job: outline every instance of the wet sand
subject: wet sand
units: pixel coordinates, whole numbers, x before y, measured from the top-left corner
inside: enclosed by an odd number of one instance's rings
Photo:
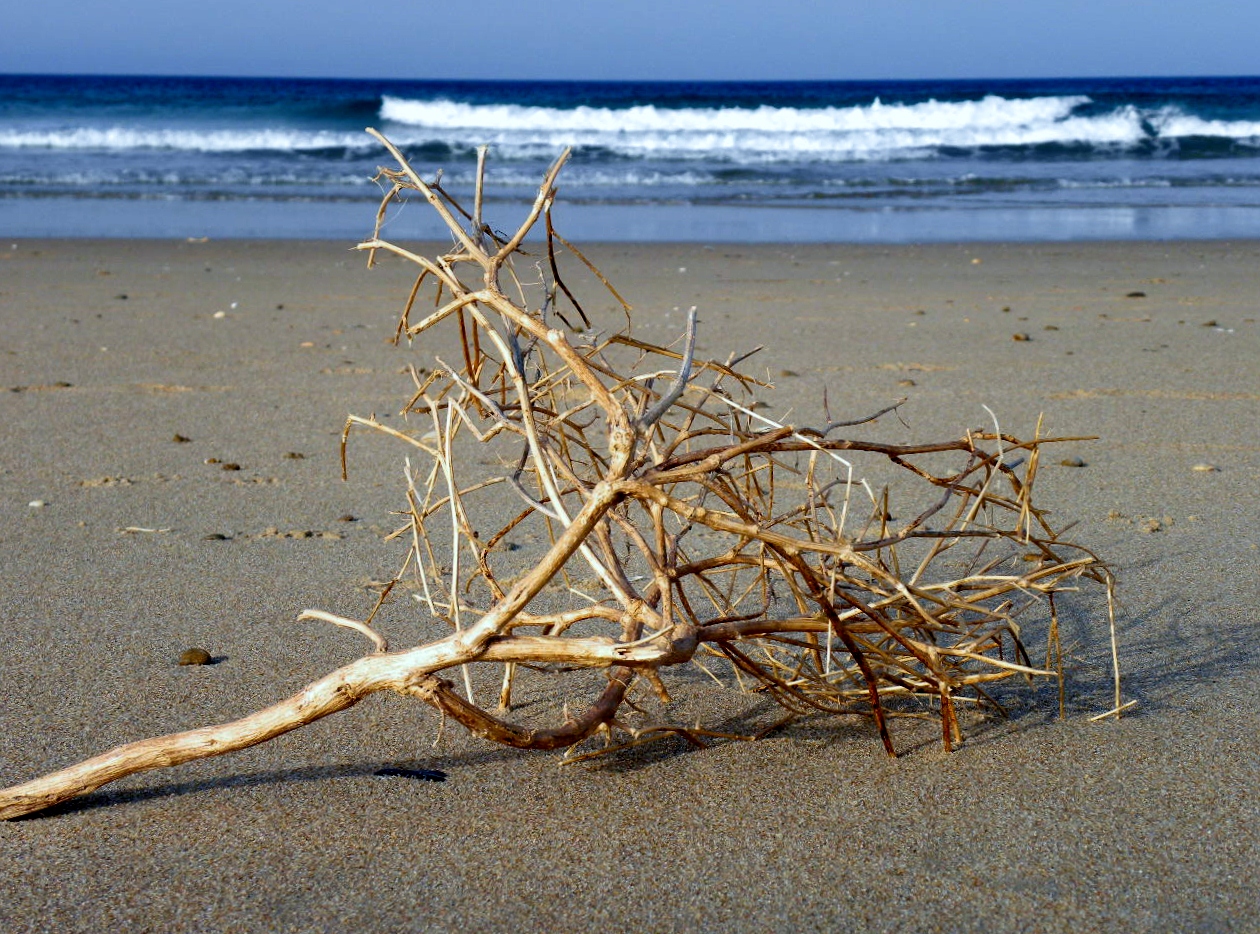
[[[1101,436],[1055,449],[1039,482],[1044,505],[1112,563],[1118,576],[1124,697],[1139,704],[1119,722],[1088,722],[1111,704],[1106,622],[1095,597],[1072,619],[1069,718],[1060,722],[1051,690],[1011,718],[972,726],[962,749],[946,756],[927,729],[894,723],[900,758],[887,759],[865,719],[803,721],[762,741],[694,751],[673,740],[563,769],[556,754],[514,752],[468,737],[417,702],[384,696],[247,752],[131,777],[39,817],[0,824],[0,927],[7,931],[585,930],[615,926],[636,930],[1245,931],[1260,925],[1260,879],[1253,853],[1260,830],[1256,618],[1260,597],[1260,242],[925,245],[919,246],[589,246],[588,253],[635,306],[638,331],[652,341],[680,331],[687,306],[701,309],[700,354],[717,357],[765,343],[757,364],[778,385],[766,397],[776,418],[816,418],[825,386],[833,414],[864,414],[906,395],[901,414],[878,429],[906,440],[947,439],[988,423],[987,404],[1009,431]],[[366,437],[350,448],[350,482],[340,481],[338,445],[345,414],[395,413],[408,395],[407,363],[426,364],[434,347],[396,348],[388,342],[413,276],[400,262],[369,271],[342,243],[8,240],[0,244],[1,546],[0,785],[10,785],[134,739],[232,719],[280,698],[363,652],[354,635],[294,619],[307,606],[361,617],[402,556],[386,538],[402,502],[401,452]],[[443,770],[444,783],[374,775],[383,765]],[[422,630],[396,606],[385,628],[400,647]],[[205,647],[217,664],[181,668],[175,661],[188,646]],[[726,702],[716,688],[687,702],[715,712]],[[595,314],[611,315],[612,302],[587,288]]]

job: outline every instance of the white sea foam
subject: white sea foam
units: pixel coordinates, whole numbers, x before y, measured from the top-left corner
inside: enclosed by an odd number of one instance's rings
[[[748,162],[843,159],[872,159],[928,155],[943,148],[1012,147],[1046,144],[1133,145],[1148,137],[1140,112],[1129,106],[1102,115],[1079,116],[1073,113],[1090,100],[1082,95],[1011,99],[991,95],[977,101],[885,104],[877,100],[866,106],[818,108],[667,108],[640,106],[623,109],[584,107],[565,109],[511,105],[474,105],[443,100],[426,101],[384,97],[380,117],[432,141],[483,139],[509,151],[574,145],[603,148],[628,157],[722,157]]]
[[[1111,152],[1150,142],[1175,144],[1186,137],[1215,137],[1260,146],[1260,122],[1208,120],[1171,107],[1146,112],[1127,104],[1102,113],[1088,111],[1086,96],[1049,96],[1019,99],[991,95],[975,101],[929,101],[913,104],[873,102],[862,106],[817,108],[761,107],[671,108],[647,105],[618,109],[598,107],[555,108],[382,97],[379,114],[390,137],[402,147],[439,145],[464,155],[483,142],[493,146],[500,161],[549,159],[564,146],[583,147],[627,159],[666,159],[754,164],[862,161],[934,157],[943,151],[1059,145]],[[296,128],[98,125],[61,127],[19,126],[0,127],[0,149],[74,151],[179,151],[205,153],[296,153],[328,150],[363,156],[380,151],[375,141],[361,132]]]
[[[1120,177],[1122,178],[1074,179],[1056,179],[1055,184],[1060,188],[1068,190],[1093,190],[1143,188],[1172,188],[1172,181],[1167,178],[1156,177],[1144,178],[1138,178]]]
[[[166,150],[210,152],[278,151],[287,152],[344,148],[376,149],[376,144],[365,135],[321,131],[309,132],[280,129],[142,129],[117,126],[56,129],[0,129],[0,148],[125,151],[136,150]]]
[[[1174,108],[1169,108],[1150,118],[1150,122],[1157,130],[1160,138],[1173,138],[1197,136],[1204,137],[1217,137],[1250,142],[1260,140],[1260,122],[1252,121],[1238,121],[1206,120],[1196,116],[1186,114]]]
[[[1089,99],[1085,97],[1048,97],[1019,100],[990,96],[978,101],[956,102],[931,101],[911,105],[874,103],[861,107],[803,109],[762,106],[755,108],[660,108],[649,105],[615,109],[582,106],[568,109],[506,105],[473,105],[442,100],[421,101],[384,96],[380,114],[386,120],[433,129],[493,129],[501,131],[557,131],[634,133],[711,132],[830,132],[846,130],[993,128],[1060,120]]]

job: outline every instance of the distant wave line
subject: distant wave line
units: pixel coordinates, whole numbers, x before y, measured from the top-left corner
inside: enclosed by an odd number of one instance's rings
[[[963,126],[978,128],[1052,122],[1068,116],[1075,108],[1091,101],[1085,96],[1008,99],[991,94],[978,101],[940,102],[933,100],[915,104],[884,104],[878,99],[866,106],[809,108],[777,107],[668,108],[641,104],[624,108],[589,107],[557,108],[507,104],[476,105],[445,100],[415,100],[383,96],[380,113],[383,119],[426,128],[466,129],[493,128],[500,130],[528,131],[537,129],[626,133],[647,133],[751,131],[784,133],[924,129],[947,129]]]
[[[976,101],[929,101],[912,104],[883,104],[878,98],[866,106],[810,108],[777,107],[671,108],[643,105],[617,109],[592,107],[554,108],[507,104],[475,105],[441,99],[429,101],[383,96],[380,111],[381,119],[428,130],[488,130],[500,134],[569,131],[576,134],[586,133],[666,137],[677,134],[757,133],[794,136],[841,134],[925,134],[932,131],[1001,135],[1016,141],[1112,139],[1118,135],[1135,139],[1151,136],[1148,127],[1159,137],[1208,136],[1248,139],[1260,136],[1260,121],[1205,120],[1169,105],[1146,112],[1125,104],[1106,114],[1084,116],[1073,113],[1093,100],[1085,95],[1011,99],[990,95]]]
[[[504,104],[478,105],[441,100],[427,101],[382,96],[379,115],[393,141],[429,159],[469,159],[476,145],[488,142],[501,160],[547,160],[564,146],[573,146],[595,158],[700,160],[744,164],[931,159],[957,151],[1018,150],[1039,147],[1077,147],[1104,156],[1146,147],[1174,147],[1197,138],[1250,148],[1260,147],[1260,121],[1205,119],[1170,105],[1147,110],[1126,104],[1104,113],[1081,112],[1092,100],[1084,95],[1011,99],[990,95],[977,101],[898,103],[845,107],[665,108],[647,104],[619,109],[595,107],[554,108]],[[49,128],[0,127],[0,150],[135,151],[182,151],[212,153],[308,154],[333,159],[366,158],[377,151],[377,144],[361,132],[249,127],[139,127],[114,125]]]

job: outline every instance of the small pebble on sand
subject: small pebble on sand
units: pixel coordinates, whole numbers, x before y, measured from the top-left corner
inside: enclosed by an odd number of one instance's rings
[[[1060,461],[1061,466],[1078,468],[1086,466],[1086,462],[1080,457],[1072,456],[1064,459]]]
[[[1219,472],[1221,468],[1218,466],[1207,462],[1194,464],[1191,470],[1198,472]]]
[[[28,507],[34,509],[40,509],[47,506],[47,501],[42,499],[36,499],[28,502]]]
[[[373,775],[385,777],[400,777],[433,782],[445,782],[448,776],[444,771],[433,769],[417,769],[387,766],[376,770]]]
[[[1030,335],[1025,332],[1019,332],[1012,335],[1012,340],[1020,342],[1026,342],[1031,340]]]
[[[179,666],[207,665],[211,663],[212,659],[211,655],[205,650],[200,648],[190,648],[183,651],[179,657],[178,662]]]

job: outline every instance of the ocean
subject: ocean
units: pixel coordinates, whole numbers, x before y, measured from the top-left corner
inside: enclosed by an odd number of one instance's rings
[[[914,242],[918,241],[1224,238],[1260,237],[1260,78],[1192,78],[746,83],[502,82],[49,76],[0,76],[0,237],[65,236],[363,237],[370,229],[379,190],[372,176],[388,156],[363,128],[374,125],[400,146],[423,175],[442,170],[443,184],[456,194],[470,191],[478,144],[490,145],[487,218],[506,229],[532,198],[545,167],[567,146],[574,154],[562,176],[555,220],[566,236],[597,240]],[[425,239],[442,232],[423,204],[407,203],[390,220],[390,236]]]

